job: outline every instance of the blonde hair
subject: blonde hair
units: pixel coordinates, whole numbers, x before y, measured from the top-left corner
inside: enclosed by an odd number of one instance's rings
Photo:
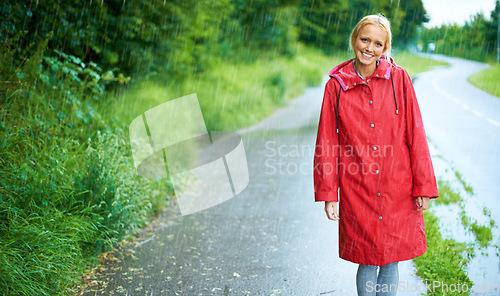
[[[386,40],[383,54],[389,59],[391,51],[392,35],[389,21],[386,17],[381,14],[376,15],[368,15],[362,18],[357,24],[353,30],[351,34],[350,41],[350,49],[354,52],[355,43],[359,35],[360,30],[366,25],[370,24],[378,26],[383,28],[387,33],[387,42]]]

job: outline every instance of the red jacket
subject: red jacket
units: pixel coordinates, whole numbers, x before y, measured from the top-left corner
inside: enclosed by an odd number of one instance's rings
[[[382,58],[373,75],[364,79],[358,76],[353,67],[353,59],[345,62],[334,68],[329,74],[331,78],[326,85],[318,130],[314,163],[314,184],[316,201],[337,201],[340,187],[339,215],[339,254],[341,258],[359,264],[382,266],[389,263],[411,259],[421,255],[426,251],[427,246],[422,212],[417,211],[416,201],[415,197],[421,196],[434,198],[438,196],[436,181],[418,103],[410,77],[403,68]],[[337,102],[339,106],[337,118]]]

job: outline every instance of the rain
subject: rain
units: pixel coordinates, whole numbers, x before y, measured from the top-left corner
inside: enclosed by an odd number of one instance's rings
[[[341,222],[327,219],[324,202],[315,202],[314,171],[322,169],[314,162],[319,150],[325,158],[343,153],[347,157],[391,158],[395,152],[391,145],[367,143],[356,147],[330,142],[325,150],[317,144],[320,116],[325,106],[329,70],[356,56],[349,43],[352,30],[365,15],[382,13],[391,23],[393,61],[408,72],[417,97],[439,193],[423,213],[428,250],[422,255],[399,262],[398,295],[462,295],[498,295],[500,291],[500,168],[500,1],[396,0],[320,0],[122,1],[57,1],[7,0],[0,3],[0,177],[0,295],[355,295],[358,264],[340,258],[342,238]],[[346,87],[339,102],[341,139],[357,138],[342,126],[348,114],[356,120],[351,130],[363,130],[362,115],[345,112]],[[372,101],[386,103],[406,117],[406,104],[398,104],[393,87]],[[341,163],[331,169],[352,174],[385,171],[375,163],[354,169]],[[369,90],[371,77],[360,77],[365,84],[355,88]],[[389,121],[384,118],[370,127],[376,131]],[[363,216],[369,217],[374,209],[358,207]],[[377,215],[376,223],[390,223],[390,218]],[[353,190],[364,191],[362,182]],[[354,242],[349,252],[359,248]]]

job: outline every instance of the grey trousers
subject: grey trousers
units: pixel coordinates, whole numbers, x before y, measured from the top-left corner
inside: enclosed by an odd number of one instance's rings
[[[394,262],[383,266],[363,265],[359,265],[356,277],[358,296],[395,296],[397,292],[399,279],[398,262]]]

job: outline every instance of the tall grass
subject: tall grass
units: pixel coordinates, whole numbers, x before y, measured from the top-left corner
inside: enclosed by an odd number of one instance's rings
[[[181,81],[159,74],[139,82],[131,87],[117,92],[108,98],[108,104],[102,108],[102,112],[106,117],[113,118],[123,127],[127,126],[133,119],[149,109],[166,101],[196,92],[208,130],[233,130],[254,124],[266,117],[278,107],[285,105],[288,100],[298,96],[309,86],[318,85],[329,70],[342,61],[345,56],[341,55],[330,57],[322,54],[320,50],[302,46],[298,46],[296,55],[292,58],[264,53],[254,62],[227,60],[219,57],[213,61],[214,66],[202,73]]]
[[[92,263],[100,252],[113,244],[123,234],[143,225],[148,217],[161,206],[159,190],[160,182],[151,181],[138,177],[131,162],[124,133],[119,129],[105,131],[109,128],[90,105],[74,95],[64,92],[39,91],[31,88],[30,90],[3,93],[0,110],[0,288],[2,295],[54,295],[63,292],[78,281],[87,264]]]

